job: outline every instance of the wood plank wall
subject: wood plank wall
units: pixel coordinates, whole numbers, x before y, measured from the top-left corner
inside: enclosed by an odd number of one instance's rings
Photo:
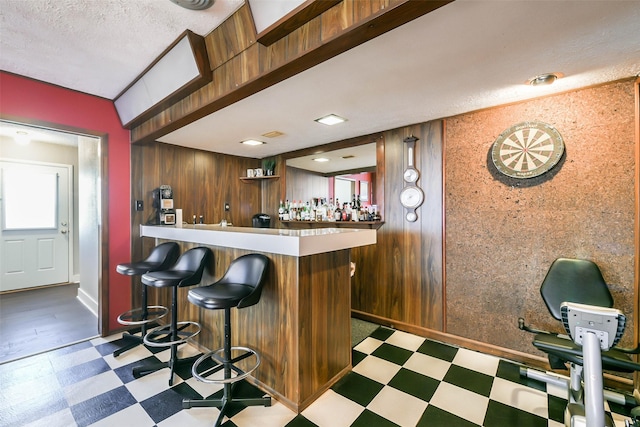
[[[131,136],[133,142],[148,142],[242,99],[348,50],[375,37],[453,1],[451,0],[415,1],[410,0],[344,0],[269,46],[265,46],[256,42],[257,36],[248,2],[221,25],[206,36],[205,41],[213,74],[212,82],[206,85],[145,122],[132,129]]]
[[[193,216],[204,215],[204,223],[219,223],[223,218],[235,225],[251,227],[252,216],[262,210],[262,187],[260,181],[245,182],[238,179],[246,174],[246,169],[260,167],[260,161],[256,159],[232,156],[154,142],[145,144],[132,144],[131,157],[132,206],[135,200],[143,200],[145,210],[138,212],[132,208],[132,259],[143,259],[154,245],[152,239],[139,239],[139,224],[155,223],[155,210],[153,206],[153,190],[166,183],[172,187],[174,194],[174,207],[183,209],[183,219],[191,224]],[[140,302],[139,280],[133,280],[136,284],[133,294],[133,306],[139,306]],[[230,203],[230,212],[224,212],[224,202]]]
[[[378,231],[377,245],[353,249],[353,258],[356,263],[356,273],[352,282],[352,309],[381,320],[385,323],[401,322],[438,331],[444,331],[444,296],[443,267],[442,178],[443,122],[436,121],[384,132],[384,173],[376,174],[384,176],[384,224]],[[417,183],[425,193],[425,203],[417,210],[418,220],[412,223],[405,220],[405,209],[399,204],[399,194],[404,186],[403,172],[407,165],[407,149],[403,139],[411,134],[419,138],[415,151],[415,165],[421,175]]]

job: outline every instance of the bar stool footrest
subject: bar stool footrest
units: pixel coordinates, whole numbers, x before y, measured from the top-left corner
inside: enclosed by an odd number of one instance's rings
[[[177,338],[173,339],[172,336],[173,332],[170,325],[164,325],[153,329],[146,334],[143,341],[145,345],[152,347],[166,347],[177,344],[181,344],[186,342],[200,333],[201,329],[201,325],[196,322],[185,321],[183,322],[178,322],[176,331]]]
[[[261,363],[260,357],[256,351],[247,347],[231,347],[231,359],[227,361],[224,357],[224,349],[220,349],[206,353],[199,358],[194,364],[192,368],[192,375],[198,380],[204,383],[217,384],[224,384],[237,382],[249,376]],[[256,360],[246,369],[242,369],[235,364],[252,356]],[[210,376],[220,372],[224,373],[225,367],[229,367],[229,378],[225,374],[223,378],[211,377]],[[200,371],[197,369],[202,365]]]
[[[168,312],[168,308],[163,306],[148,306],[145,314],[145,310],[141,308],[136,308],[121,314],[117,319],[118,323],[125,325],[138,325],[150,323],[158,320],[166,316]]]

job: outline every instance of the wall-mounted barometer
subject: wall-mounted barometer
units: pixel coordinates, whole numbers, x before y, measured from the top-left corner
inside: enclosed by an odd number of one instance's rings
[[[408,165],[403,174],[403,178],[406,184],[400,194],[400,201],[407,211],[405,217],[408,221],[413,222],[417,220],[416,209],[421,206],[424,200],[424,192],[418,187],[416,183],[420,175],[418,171],[414,166],[414,154],[415,144],[418,138],[411,136],[404,139],[404,141],[407,145],[407,165]]]

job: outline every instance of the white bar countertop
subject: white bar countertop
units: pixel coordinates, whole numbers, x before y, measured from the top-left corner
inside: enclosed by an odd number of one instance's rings
[[[206,245],[248,250],[300,257],[368,245],[376,243],[377,229],[331,228],[303,229],[281,229],[240,227],[213,225],[191,225],[181,227],[144,225],[140,225],[140,236],[169,240],[197,243]]]

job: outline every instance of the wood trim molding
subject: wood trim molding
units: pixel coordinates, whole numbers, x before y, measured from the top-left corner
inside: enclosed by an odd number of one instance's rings
[[[269,46],[299,28],[303,25],[315,18],[343,0],[308,0],[257,35],[257,41],[264,46]]]
[[[360,5],[359,0],[343,0],[340,4],[317,17],[269,47],[249,42],[243,44],[242,51],[233,53],[233,57],[217,66],[213,71],[214,77],[210,83],[195,91],[131,130],[131,143],[150,142],[208,115],[336,56],[350,49],[441,7],[454,0],[423,1],[403,0],[395,1],[383,9],[367,13],[360,10],[354,11]],[[231,39],[255,38],[255,33],[244,34],[240,30],[237,34],[227,36]],[[247,14],[247,5],[238,9],[237,15]],[[215,31],[206,38],[208,44],[211,37],[219,37]],[[223,24],[220,28],[226,31],[233,26]],[[234,22],[235,15],[228,19]]]

